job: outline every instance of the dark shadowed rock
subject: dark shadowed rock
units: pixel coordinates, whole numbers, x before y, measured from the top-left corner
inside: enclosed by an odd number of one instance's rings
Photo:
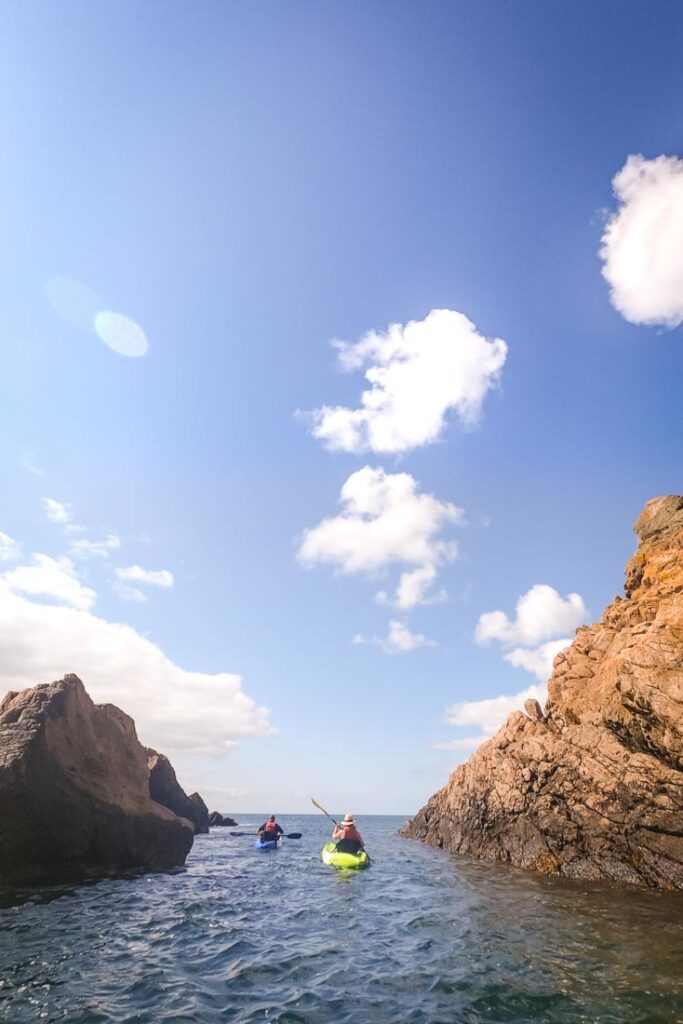
[[[146,750],[138,741],[133,720],[113,705],[94,705],[77,676],[69,675],[57,682],[6,695],[0,707],[0,881],[5,884],[66,881],[131,871],[165,869],[183,865],[193,841],[191,826],[150,799]]]
[[[572,645],[556,657],[544,717],[527,706],[530,717],[520,711],[512,714],[500,731],[452,774],[449,781],[406,826],[404,833],[448,850],[564,876],[673,889],[683,887],[683,497],[671,496],[650,500],[636,523],[639,549],[626,567],[625,599],[615,598],[596,625],[580,628]]]
[[[209,829],[209,814],[207,806],[199,793],[195,792],[189,795],[189,799],[194,806],[195,810],[195,817],[193,821],[196,833],[208,833]]]
[[[209,832],[208,809],[199,795],[195,793],[191,797],[187,795],[178,782],[175,772],[168,758],[152,749],[147,747],[149,774],[149,793],[153,800],[191,822],[195,834]]]
[[[223,826],[230,827],[234,827],[238,824],[235,820],[228,816],[225,816],[216,811],[210,813],[209,818],[209,825],[213,827]]]

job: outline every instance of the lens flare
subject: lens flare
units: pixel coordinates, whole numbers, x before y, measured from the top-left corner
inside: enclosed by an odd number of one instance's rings
[[[147,337],[141,327],[132,320],[122,314],[111,311],[100,311],[94,318],[94,327],[99,337],[113,350],[122,355],[133,358],[144,356],[148,350],[149,345]]]

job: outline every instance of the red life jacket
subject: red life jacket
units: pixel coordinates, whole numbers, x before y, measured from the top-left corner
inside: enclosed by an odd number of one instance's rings
[[[363,841],[361,836],[355,825],[341,825],[340,827],[342,834],[339,838],[342,839],[354,839],[362,845]]]

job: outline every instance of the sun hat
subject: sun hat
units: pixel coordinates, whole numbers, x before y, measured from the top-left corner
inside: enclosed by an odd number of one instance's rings
[[[351,825],[355,824],[353,816],[351,813],[346,813],[342,822],[342,825]]]

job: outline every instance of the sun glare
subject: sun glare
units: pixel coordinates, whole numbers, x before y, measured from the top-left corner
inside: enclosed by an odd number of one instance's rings
[[[134,358],[144,356],[148,349],[148,339],[140,326],[130,319],[122,314],[110,311],[100,311],[94,318],[94,327],[99,337],[112,349],[122,355]]]

